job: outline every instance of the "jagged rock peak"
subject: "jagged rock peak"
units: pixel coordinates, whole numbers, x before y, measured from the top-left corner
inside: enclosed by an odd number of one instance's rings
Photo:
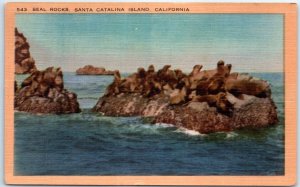
[[[15,73],[18,74],[25,74],[30,73],[36,70],[35,62],[33,58],[32,58],[29,50],[30,46],[28,42],[27,43],[27,38],[22,34],[24,33],[20,33],[16,27],[15,29]]]

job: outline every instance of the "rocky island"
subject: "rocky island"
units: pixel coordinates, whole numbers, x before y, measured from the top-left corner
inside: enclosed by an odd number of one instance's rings
[[[14,106],[15,110],[27,112],[32,113],[43,113],[60,114],[77,113],[81,111],[79,107],[79,103],[77,101],[77,94],[70,92],[64,88],[63,78],[63,74],[60,68],[49,67],[43,71],[34,71],[29,77],[25,79],[19,87],[15,81],[15,91]]]
[[[17,28],[15,28],[15,73],[18,74],[25,74],[30,73],[36,70],[35,62],[33,58],[31,57],[29,49],[30,47],[29,43],[27,41],[26,37],[21,33],[19,33]]]
[[[114,81],[108,87],[105,94],[100,98],[92,110],[107,116],[138,116],[149,117],[153,123],[166,123],[196,131],[204,134],[223,131],[230,131],[245,128],[259,128],[274,125],[278,122],[276,107],[271,97],[271,90],[270,85],[267,81],[259,79],[243,73],[231,73],[232,68],[231,64],[226,64],[221,59],[217,64],[216,69],[210,70],[202,70],[202,65],[195,65],[191,73],[187,74],[178,69],[174,70],[170,70],[170,65],[166,65],[162,69],[155,71],[154,65],[150,65],[146,71],[144,68],[139,68],[137,72],[125,78],[121,78],[119,71],[114,71]]]
[[[101,67],[95,67],[91,65],[87,65],[83,67],[76,70],[76,74],[79,75],[114,75],[114,72],[112,71],[106,70],[105,68]]]

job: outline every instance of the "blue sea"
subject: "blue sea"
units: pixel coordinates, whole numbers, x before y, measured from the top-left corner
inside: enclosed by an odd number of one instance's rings
[[[150,124],[139,117],[107,117],[90,111],[104,92],[107,86],[113,81],[113,76],[77,76],[73,73],[64,73],[65,88],[77,94],[82,112],[77,114],[59,115],[37,115],[20,112],[15,112],[15,146],[14,169],[15,175],[241,175],[284,175],[284,110],[283,75],[279,73],[257,73],[252,75],[268,80],[272,85],[272,96],[276,104],[280,121],[277,126],[256,130],[242,130],[226,133],[221,132],[205,135],[185,129],[180,129],[168,124]],[[19,83],[27,76],[17,74],[16,78]]]

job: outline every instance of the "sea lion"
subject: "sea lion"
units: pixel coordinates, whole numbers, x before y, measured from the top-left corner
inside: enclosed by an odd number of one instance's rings
[[[174,71],[172,70],[168,70],[165,78],[166,82],[169,84],[172,89],[174,89],[176,86],[178,82],[177,76],[176,75]]]
[[[49,83],[47,83],[43,81],[44,82],[39,83],[38,85],[35,93],[39,96],[42,97],[47,97],[48,95],[49,90],[50,88],[48,84]]]
[[[141,68],[138,68],[137,74],[135,82],[137,82],[138,86],[137,87],[137,91],[139,92],[143,92],[144,87],[146,79],[147,74],[144,68],[140,67]]]
[[[149,65],[148,69],[146,73],[146,81],[151,82],[149,81],[156,80],[157,79],[154,66],[153,65]]]
[[[144,83],[142,92],[143,96],[147,97],[151,97],[155,95],[160,93],[162,89],[162,85],[160,84],[159,79],[156,72],[155,73],[155,69],[153,65],[150,65],[146,73],[146,78]]]
[[[226,97],[226,93],[222,92],[221,92],[216,95],[209,95],[197,96],[192,99],[192,101],[197,102],[205,102],[211,107],[216,107],[218,111],[219,112],[224,114],[229,115],[231,114],[233,110],[233,106],[228,100]]]
[[[230,64],[226,64],[225,67],[225,71],[223,72],[225,77],[227,78],[230,74],[232,67],[232,65]]]
[[[217,95],[217,100],[216,104],[217,108],[218,111],[229,116],[231,116],[231,115],[233,111],[233,104],[227,99],[226,94],[227,93],[221,92]]]
[[[31,85],[34,75],[32,75],[28,77],[22,82],[21,87],[21,88],[25,87],[29,85]]]
[[[155,81],[156,80],[152,80],[150,81],[146,81],[144,86],[143,95],[143,96],[147,97],[151,97],[155,95],[160,93],[162,89],[162,87],[160,83]]]
[[[115,70],[114,73],[114,78],[113,83],[112,83],[108,86],[105,94],[104,95],[104,96],[115,95],[119,94],[120,92],[119,85],[120,87],[121,80],[121,76],[119,71],[117,70]]]
[[[170,95],[172,93],[173,89],[168,83],[164,85],[163,88],[163,93],[166,95]]]
[[[195,90],[196,91],[196,95],[204,95],[208,94],[208,86],[210,85],[210,81],[206,80],[198,80],[196,83],[191,85],[191,90]]]
[[[159,80],[160,84],[161,82],[162,88],[165,84],[169,84],[172,89],[174,89],[175,88],[177,83],[177,79],[176,75],[174,71],[169,69],[172,66],[168,65],[165,65],[162,69],[157,72],[157,76]]]
[[[170,95],[170,104],[173,105],[184,103],[186,101],[187,93],[186,87],[181,88],[183,89],[175,89]]]
[[[227,79],[227,78],[230,74],[231,68],[232,67],[231,64],[225,64],[223,60],[219,60],[221,61],[218,61],[216,71],[211,77],[207,76],[206,79],[202,80],[205,82],[197,82],[197,86],[198,94],[204,95],[206,91],[207,91],[208,94],[216,94],[220,92],[224,92],[225,90],[225,83]],[[208,70],[208,71],[213,72],[213,71]],[[207,85],[207,90],[206,89],[205,85],[206,87]]]
[[[201,70],[203,66],[201,65],[196,65],[194,66],[192,72],[188,75],[192,77],[197,75]]]
[[[223,60],[220,60],[219,62],[218,60],[216,72],[213,76],[209,78],[211,80],[223,78],[227,78],[230,74],[230,73],[232,66],[231,64],[226,64],[226,66]]]
[[[32,72],[30,76],[23,80],[23,82],[21,84],[21,88],[23,88],[32,84],[33,79],[34,80],[38,82],[41,82],[42,78],[39,80],[38,79],[40,75],[41,74],[43,73],[39,71],[35,71],[33,72]]]
[[[177,69],[174,70],[176,78],[178,82],[182,79],[188,76],[181,71],[183,70]]]
[[[201,71],[196,75],[194,77],[195,80],[203,80],[212,79],[212,77],[228,77],[228,76],[230,73],[232,66],[231,64],[226,64],[225,66],[225,62],[223,60],[219,60],[217,64],[217,68],[212,70],[205,70]]]
[[[120,85],[119,87],[121,92],[130,93],[141,93],[143,89],[143,87],[145,83],[146,76],[146,72],[144,68],[138,68],[137,72],[132,74],[121,81]]]
[[[143,79],[146,78],[146,72],[144,68],[140,67],[139,69],[138,67],[137,74],[137,78]]]
[[[61,75],[57,75],[54,80],[54,81],[55,86],[53,86],[59,90],[62,90],[64,88],[63,77]]]
[[[137,79],[137,73],[135,73],[131,75],[122,80],[119,87],[120,91],[120,92],[129,93],[134,92],[134,91],[137,87],[138,86]]]
[[[147,75],[155,72],[155,69],[153,65],[152,64],[150,65],[149,66],[147,71]]]
[[[178,89],[183,89],[181,88],[185,87],[189,89],[190,89],[191,85],[189,81],[189,78],[187,77],[185,77],[180,80],[179,81],[176,86],[175,88]]]
[[[192,92],[188,95],[188,100],[193,100],[195,96],[196,98],[197,95],[195,89],[194,91],[190,91]]]
[[[44,72],[43,78],[43,82],[49,85],[50,86],[54,86],[54,80],[56,76],[56,72],[55,74],[56,70],[55,72],[54,67],[48,67]]]
[[[232,94],[237,97],[238,97],[242,94],[250,95],[254,95],[254,96],[263,98],[266,97],[270,97],[271,93],[270,85],[268,82],[261,80],[254,80],[256,79],[247,80],[241,79],[243,80],[234,80],[226,81],[225,88],[226,91]]]
[[[156,74],[159,81],[160,82],[165,82],[165,80],[164,79],[168,70],[171,66],[172,65],[165,65],[163,68],[158,70],[157,74]]]
[[[45,72],[40,71],[36,71],[36,73],[34,77],[34,81],[35,80],[38,82],[42,82],[43,81],[44,73]]]
[[[211,81],[207,81],[209,82],[207,89],[208,93],[211,94],[218,94],[220,92],[224,92],[225,90],[225,79],[221,77],[222,78],[215,79]]]
[[[53,86],[59,90],[63,90],[64,89],[63,74],[61,70],[61,68],[57,68],[56,71],[56,76],[54,80],[54,85],[56,86]]]
[[[157,76],[162,77],[160,76],[164,76],[164,74],[168,71],[171,66],[172,65],[165,65],[162,69],[158,70],[157,75]]]
[[[223,60],[219,60],[217,63],[217,67],[222,66],[226,65],[225,64],[225,63]]]
[[[114,81],[120,82],[121,80],[121,76],[119,70],[115,70],[114,73]]]
[[[59,92],[54,88],[50,88],[48,93],[47,97],[53,99],[57,97]]]
[[[195,86],[192,87],[196,87],[195,83],[196,84],[199,79],[200,81],[199,76],[201,74],[200,72],[203,66],[201,65],[195,65],[193,68],[192,72],[189,74],[189,82],[193,85]]]

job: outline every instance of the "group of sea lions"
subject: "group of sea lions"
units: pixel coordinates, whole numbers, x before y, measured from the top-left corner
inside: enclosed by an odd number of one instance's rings
[[[43,71],[35,71],[21,83],[21,88],[27,87],[25,86],[30,86],[28,90],[27,91],[27,95],[30,96],[34,95],[36,96],[43,97],[47,97],[51,98],[55,97],[54,95],[60,92],[64,89],[63,76],[63,74],[60,68],[49,67]]]
[[[233,109],[233,104],[226,98],[229,93],[240,99],[243,99],[243,94],[256,96],[257,97],[269,97],[271,94],[270,85],[265,81],[254,78],[247,74],[231,73],[232,65],[230,64],[225,64],[223,60],[218,61],[216,69],[210,70],[202,70],[203,65],[195,65],[191,73],[187,74],[183,73],[180,69],[172,70],[170,69],[171,65],[166,65],[161,69],[156,72],[154,66],[150,65],[147,71],[143,68],[138,68],[137,72],[123,79],[121,77],[119,71],[115,71],[113,83],[107,88],[106,96],[117,95],[121,93],[138,93],[146,97],[152,97],[158,94],[164,94],[169,96],[171,105],[182,104],[192,101],[197,102],[207,102],[209,106],[216,107],[219,112],[226,114],[231,114]]]
[[[75,113],[80,112],[79,104],[77,101],[77,95],[74,93],[64,89],[63,74],[61,68],[49,67],[42,71],[36,70],[28,77],[23,81],[19,87],[18,86],[15,80],[15,91],[14,106],[16,110],[29,112],[36,113],[53,113],[57,114],[68,113]]]

